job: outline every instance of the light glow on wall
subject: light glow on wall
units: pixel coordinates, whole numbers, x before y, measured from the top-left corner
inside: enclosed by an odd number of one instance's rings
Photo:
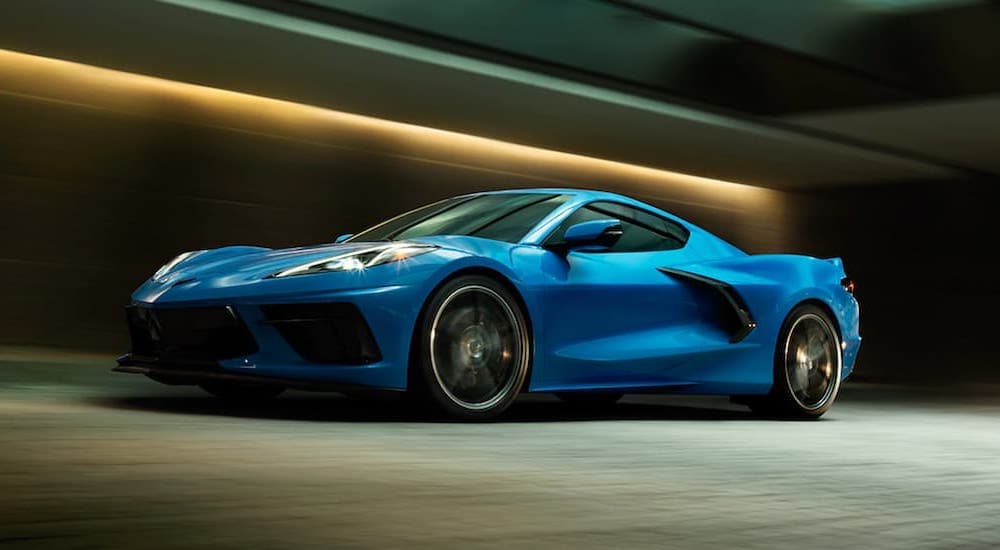
[[[98,109],[277,137],[317,145],[353,149],[411,160],[514,175],[536,181],[539,185],[605,187],[606,183],[628,181],[628,191],[650,197],[670,196],[675,202],[686,202],[742,211],[765,209],[778,212],[778,192],[743,184],[509,142],[243,93],[0,49],[0,93]]]

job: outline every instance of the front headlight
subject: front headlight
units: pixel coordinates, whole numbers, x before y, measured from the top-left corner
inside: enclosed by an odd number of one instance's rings
[[[436,245],[417,243],[390,243],[392,244],[377,245],[361,250],[354,251],[301,265],[270,275],[269,278],[275,278],[329,272],[359,271],[376,266],[388,263],[402,261],[438,249]]]
[[[158,269],[153,275],[152,279],[157,282],[162,282],[165,277],[177,266],[181,263],[201,253],[205,252],[205,250],[198,250],[186,252],[180,254]]]

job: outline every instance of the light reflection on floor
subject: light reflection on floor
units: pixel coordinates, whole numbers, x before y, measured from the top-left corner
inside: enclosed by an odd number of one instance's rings
[[[848,384],[842,402],[821,422],[759,421],[723,399],[633,398],[603,414],[580,413],[544,396],[519,403],[508,422],[480,425],[429,422],[391,402],[357,402],[338,397],[295,393],[263,408],[229,410],[192,389],[161,387],[140,377],[110,374],[99,360],[24,363],[0,360],[0,541],[14,548],[140,545],[144,547],[283,547],[289,543],[322,547],[465,547],[554,546],[565,547],[772,546],[839,547],[991,546],[1000,542],[1000,402],[984,394],[958,401],[921,392]]]

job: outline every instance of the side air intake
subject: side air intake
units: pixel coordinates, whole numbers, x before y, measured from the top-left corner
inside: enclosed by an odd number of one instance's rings
[[[693,283],[712,290],[720,295],[731,313],[733,330],[730,339],[731,343],[739,342],[746,338],[757,326],[745,302],[736,290],[730,285],[722,281],[684,271],[671,268],[662,267],[657,269],[666,275],[676,279]]]

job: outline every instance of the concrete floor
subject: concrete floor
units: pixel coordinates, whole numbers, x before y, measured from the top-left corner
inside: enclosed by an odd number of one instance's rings
[[[838,405],[820,422],[761,421],[717,398],[631,398],[602,416],[576,412],[545,396],[517,404],[508,422],[480,425],[429,422],[391,403],[365,403],[334,396],[291,393],[264,407],[228,409],[194,389],[163,387],[138,376],[109,374],[107,357],[0,355],[0,545],[4,548],[287,548],[291,545],[323,548],[692,547],[777,548],[983,548],[1000,546],[1000,400],[984,395],[948,399],[923,392],[848,384]]]

